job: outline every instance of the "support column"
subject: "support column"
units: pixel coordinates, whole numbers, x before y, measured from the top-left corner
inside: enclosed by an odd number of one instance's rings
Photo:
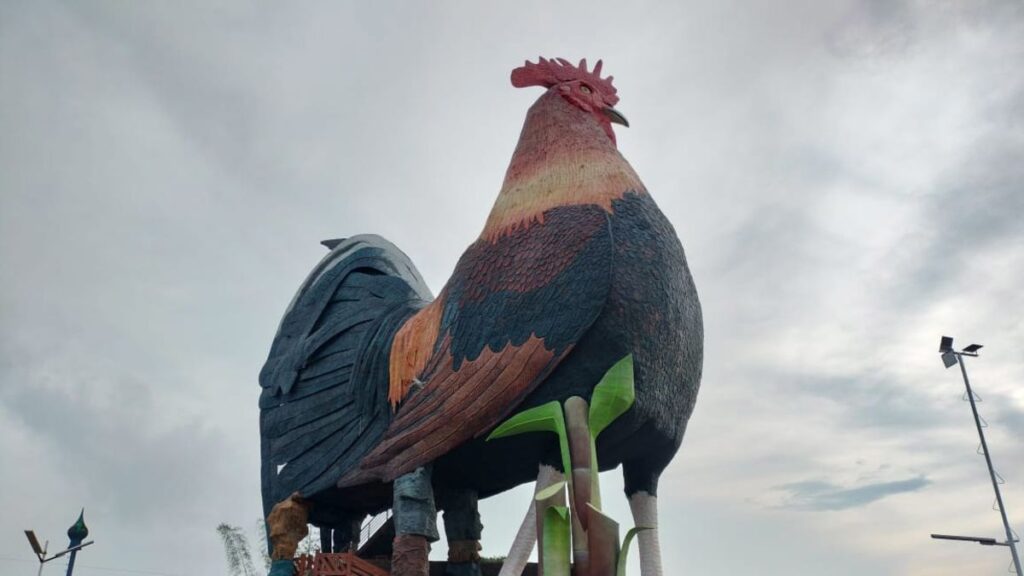
[[[448,560],[445,572],[446,576],[480,576],[480,541],[483,527],[478,511],[478,497],[476,492],[470,489],[445,492],[443,504],[444,508],[443,518],[448,545]]]
[[[393,486],[394,499],[393,505],[396,536],[394,541],[391,571],[392,576],[429,576],[429,544],[439,539],[436,523],[436,509],[431,481],[431,470],[428,465],[395,479]]]

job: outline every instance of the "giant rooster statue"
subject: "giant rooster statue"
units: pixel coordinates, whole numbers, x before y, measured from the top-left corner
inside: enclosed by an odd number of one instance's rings
[[[262,488],[266,514],[293,495],[308,505],[310,522],[351,541],[352,522],[395,505],[397,533],[405,552],[436,538],[435,518],[415,518],[398,503],[405,497],[427,501],[421,516],[434,513],[432,484],[441,508],[475,507],[477,500],[535,479],[539,462],[558,463],[549,437],[527,434],[484,444],[484,437],[511,413],[554,400],[590,396],[594,386],[615,362],[631,353],[635,363],[635,404],[601,436],[596,448],[602,469],[623,465],[625,489],[638,525],[655,526],[658,479],[679,447],[698,392],[702,367],[703,330],[700,305],[681,244],[672,226],[617,148],[612,123],[629,126],[614,106],[619,100],[611,77],[601,78],[601,61],[593,67],[543,58],[515,69],[510,76],[514,87],[540,86],[546,90],[529,111],[502,187],[478,239],[466,250],[440,294],[434,299],[408,257],[383,238],[369,234],[324,243],[332,250],[312,272],[287,309],[261,374]],[[640,534],[642,576],[661,574],[657,529]]]

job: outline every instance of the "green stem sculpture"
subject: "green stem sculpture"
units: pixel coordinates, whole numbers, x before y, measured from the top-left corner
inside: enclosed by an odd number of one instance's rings
[[[595,388],[589,405],[583,398],[571,397],[562,405],[554,401],[516,414],[494,430],[488,440],[530,432],[552,432],[558,437],[562,466],[567,479],[542,491],[534,498],[537,513],[540,575],[549,576],[625,576],[628,547],[641,526],[631,529],[619,547],[619,525],[600,510],[600,491],[596,444],[599,434],[631,407],[635,399],[632,355],[628,355],[611,367]],[[567,488],[569,493],[569,509],[562,506]]]

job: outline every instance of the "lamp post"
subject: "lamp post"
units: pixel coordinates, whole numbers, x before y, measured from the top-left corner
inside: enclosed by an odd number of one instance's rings
[[[77,551],[94,543],[94,541],[82,542],[88,534],[88,530],[84,522],[84,508],[78,519],[67,532],[70,542],[68,548],[47,558],[48,541],[41,547],[33,530],[24,530],[31,546],[39,561],[39,567],[38,574],[41,575],[45,563],[71,553],[66,576],[71,576]]]
[[[966,396],[970,403],[977,430],[995,494],[996,500],[1004,527],[1006,536],[1006,542],[999,542],[992,538],[987,538],[941,535],[933,534],[931,538],[951,540],[974,541],[982,545],[999,545],[1009,547],[1017,576],[1024,576],[1016,545],[1017,539],[1015,539],[1008,518],[986,440],[984,435],[982,422],[977,409],[975,395],[971,387],[963,358],[964,356],[977,357],[982,345],[972,344],[959,351],[953,350],[953,341],[951,337],[943,336],[940,342],[939,352],[946,368],[959,364],[966,389]]]
[[[77,521],[68,529],[67,534],[69,538],[69,545],[67,549],[71,551],[68,564],[66,576],[72,576],[75,561],[77,553],[81,546],[83,541],[88,535],[88,529],[84,522],[84,508],[83,508]]]

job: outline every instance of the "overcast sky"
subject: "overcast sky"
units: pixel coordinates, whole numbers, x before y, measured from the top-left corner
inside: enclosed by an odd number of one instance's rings
[[[1010,561],[1005,549],[930,541],[931,532],[1003,537],[958,373],[944,370],[935,349],[942,333],[987,345],[969,364],[1012,520],[1024,534],[1024,72],[1024,9],[1020,2],[593,2],[575,5],[521,2],[345,3],[14,2],[2,0],[0,15],[0,574],[34,574],[36,565],[20,530],[31,527],[57,547],[82,505],[96,544],[82,553],[75,574],[224,574],[226,570],[215,526],[222,521],[252,529],[260,517],[257,376],[285,305],[323,251],[319,240],[374,231],[404,248],[436,292],[484,225],[528,108],[541,91],[510,87],[510,69],[541,55],[605,60],[632,128],[618,130],[619,145],[672,222],[684,243],[704,307],[707,353],[702,391],[682,449],[661,481],[662,535],[667,575],[998,575]],[[484,504],[484,555],[503,555],[528,501],[524,488]],[[605,497],[613,515],[631,524],[624,498]],[[605,474],[606,492],[621,490],[620,475]]]

